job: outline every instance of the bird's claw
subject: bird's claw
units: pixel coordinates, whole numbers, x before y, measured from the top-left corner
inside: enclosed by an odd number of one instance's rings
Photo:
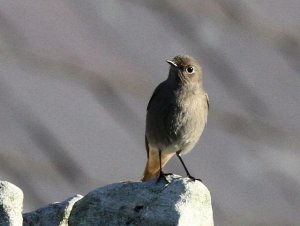
[[[203,181],[199,178],[196,178],[190,175],[188,175],[188,178],[192,180],[192,181],[196,181],[196,180],[201,182]]]
[[[165,173],[162,171],[161,170],[159,177],[157,179],[156,183],[158,183],[163,179],[167,184],[171,183],[167,180],[166,176],[171,175],[173,174],[171,173]]]

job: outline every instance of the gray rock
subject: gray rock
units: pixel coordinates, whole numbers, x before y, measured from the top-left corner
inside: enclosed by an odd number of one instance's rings
[[[70,216],[69,221],[69,226],[110,225],[135,225],[144,226],[148,225],[155,226],[163,225],[166,226],[170,225],[191,226],[213,226],[213,216],[211,204],[211,198],[210,193],[206,187],[199,181],[192,181],[188,178],[183,178],[175,175],[171,175],[166,178],[171,182],[167,184],[163,181],[157,184],[153,181],[143,183],[139,182],[125,182],[109,185],[91,192],[75,204]]]
[[[23,221],[22,217],[23,199],[23,193],[21,189],[20,189],[16,186],[8,182],[4,181],[0,181],[0,226],[22,226],[22,221]]]
[[[82,198],[81,194],[70,198],[60,203],[54,203],[42,208],[32,212],[23,214],[24,222],[23,226],[68,226],[68,219],[73,206],[76,202]]]

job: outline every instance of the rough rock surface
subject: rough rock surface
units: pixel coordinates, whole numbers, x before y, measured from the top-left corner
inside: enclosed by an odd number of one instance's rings
[[[73,206],[76,202],[82,198],[81,194],[70,198],[60,203],[54,203],[42,208],[32,212],[23,214],[24,222],[23,226],[68,226],[68,219]]]
[[[125,182],[109,185],[91,192],[74,204],[69,220],[69,226],[110,225],[147,225],[166,226],[170,225],[189,226],[213,226],[213,217],[210,193],[206,187],[200,181],[193,181],[188,178],[184,178],[174,175],[166,177],[170,183],[166,184],[164,180],[157,184],[156,181],[152,181],[144,183],[138,182]]]
[[[22,217],[23,199],[23,193],[21,189],[14,185],[8,182],[4,181],[0,181],[0,226],[22,226],[22,221],[23,221]]]
[[[94,190],[85,196],[77,195],[66,200],[60,203],[54,203],[29,213],[22,214],[23,193],[19,188],[14,185],[4,181],[0,181],[0,226],[80,226],[99,225],[103,226],[110,225],[137,225],[166,226],[170,225],[189,226],[213,226],[213,217],[210,193],[206,187],[201,182],[192,180],[175,175],[170,175],[166,178],[169,182],[162,180],[157,184],[155,180],[148,182],[124,182],[113,184]]]

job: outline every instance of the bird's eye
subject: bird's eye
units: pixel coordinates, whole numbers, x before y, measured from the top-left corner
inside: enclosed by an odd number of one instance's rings
[[[194,72],[194,68],[193,67],[189,67],[185,70],[190,74]]]

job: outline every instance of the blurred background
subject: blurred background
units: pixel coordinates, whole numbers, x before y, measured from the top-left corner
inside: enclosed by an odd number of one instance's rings
[[[189,54],[198,59],[203,66],[205,86],[210,98],[210,111],[206,129],[194,151],[183,157],[192,174],[202,179],[211,192],[214,212],[215,225],[245,226],[268,225],[277,226],[300,225],[300,67],[300,0],[216,0],[156,1],[118,0],[104,1],[54,0],[50,1],[20,0],[0,2],[0,179],[9,181],[21,187],[25,194],[24,211],[28,212],[51,202],[61,201],[77,193],[84,195],[91,190],[115,182],[140,179],[146,162],[146,152],[144,146],[144,134],[146,107],[154,88],[167,77],[169,67],[165,60],[180,54]],[[165,171],[185,175],[178,159],[174,158]]]

